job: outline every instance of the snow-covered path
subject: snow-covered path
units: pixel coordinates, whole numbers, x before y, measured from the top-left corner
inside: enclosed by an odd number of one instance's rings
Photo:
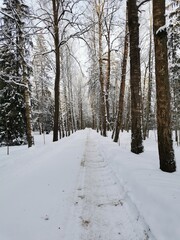
[[[110,137],[104,138],[94,130],[87,129],[76,132],[70,136],[53,143],[51,134],[45,136],[34,133],[35,141],[35,146],[29,149],[25,146],[10,147],[10,155],[6,155],[6,147],[0,147],[0,240],[100,240],[156,240],[180,240],[180,234],[179,222],[180,216],[180,175],[179,171],[180,161],[180,148],[174,145],[177,159],[177,172],[172,174],[166,173],[159,170],[157,144],[154,131],[144,143],[146,152],[140,155],[132,154],[129,149],[131,134],[126,132],[121,133],[121,146],[112,142]],[[44,145],[44,136],[47,139]]]
[[[65,231],[61,233],[64,240],[96,240],[100,239],[105,240],[151,240],[155,239],[152,235],[149,228],[144,221],[139,215],[138,211],[129,198],[109,164],[105,160],[98,151],[96,139],[91,135],[91,131],[89,131],[86,143],[84,156],[81,162],[81,169],[79,177],[79,180],[74,198],[74,205],[71,210]]]

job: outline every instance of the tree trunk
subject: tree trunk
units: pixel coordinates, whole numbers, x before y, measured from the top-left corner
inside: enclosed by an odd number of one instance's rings
[[[107,62],[106,79],[106,91],[105,95],[106,107],[106,117],[107,127],[108,131],[110,128],[110,124],[109,120],[110,122],[109,107],[109,96],[110,80],[111,64],[111,57],[110,40],[110,27],[109,25],[109,30],[107,26],[107,45],[108,49],[107,52],[108,50],[107,58]]]
[[[131,98],[131,131],[132,129],[131,136],[131,152],[138,154],[143,152],[142,138],[141,125],[141,81],[140,58],[139,37],[139,31],[138,14],[138,10],[136,0],[129,0],[128,3],[128,24],[130,36],[130,76]]]
[[[25,110],[26,120],[26,124],[27,130],[26,128],[27,133],[27,137],[28,147],[32,147],[33,141],[32,133],[31,116],[31,110],[30,95],[29,91],[28,80],[24,77],[23,83],[24,83],[26,87],[25,88],[24,92],[25,104]]]
[[[152,54],[152,41],[150,36],[150,44],[149,55],[148,72],[149,70],[148,76],[149,74],[148,79],[148,91],[147,102],[146,119],[145,132],[147,138],[149,134],[150,127],[152,124],[151,114],[152,112],[151,107],[151,103],[152,87],[152,69],[153,65]]]
[[[152,125],[152,121],[151,116],[152,112],[151,105],[152,85],[152,83],[153,75],[152,77],[153,68],[152,43],[152,18],[150,15],[150,28],[149,45],[149,51],[148,68],[148,78],[147,95],[147,99],[145,105],[145,110],[144,114],[145,118],[145,122],[143,128],[143,137],[144,141],[149,135],[149,132],[150,128]]]
[[[101,100],[100,104],[101,110],[101,134],[106,137],[107,136],[106,129],[106,107],[105,90],[105,86],[103,73],[103,69],[102,52],[102,24],[103,6],[103,2],[101,5],[100,0],[99,0],[99,4],[97,8],[98,22],[98,29],[99,47],[99,80],[101,89],[100,96]]]
[[[165,26],[165,0],[159,1],[153,0],[153,30],[154,34],[155,56],[155,62],[156,84],[157,111],[157,121],[158,143],[159,154],[160,166],[160,170],[167,172],[172,172],[176,171],[176,164],[174,158],[174,154],[172,138],[171,127],[171,120],[170,97],[170,92],[168,72],[167,44],[167,34]]]
[[[130,87],[128,87],[127,92],[128,92],[126,109],[125,117],[123,125],[124,125],[123,128],[124,129],[125,129],[128,133],[130,129],[131,119],[131,94]]]
[[[146,98],[147,100],[147,85],[146,87],[147,83],[146,84],[147,80],[147,75],[148,67],[145,63],[145,68],[144,77],[142,89],[142,124],[143,140],[147,139],[146,138],[146,129],[145,131],[147,122],[146,119],[146,115],[147,103]]]
[[[128,26],[127,15],[126,17],[125,35],[124,44],[124,50],[122,64],[121,82],[119,97],[119,108],[118,110],[116,123],[114,137],[114,142],[117,142],[119,138],[119,133],[122,126],[123,113],[124,109],[124,99],[125,89],[126,71],[127,66],[128,50],[128,42],[129,38],[128,31]],[[127,9],[126,10],[127,12]]]
[[[55,77],[55,81],[54,92],[55,102],[54,119],[53,136],[53,141],[58,141],[59,120],[59,101],[60,101],[59,97],[60,75],[60,64],[59,39],[59,34],[58,17],[58,5],[56,2],[56,0],[52,0],[53,8],[54,26],[54,36],[55,54],[55,64],[56,68]]]
[[[24,90],[24,95],[25,107],[26,125],[26,133],[27,137],[28,147],[32,147],[33,142],[32,131],[32,124],[31,107],[31,102],[30,95],[29,82],[26,76],[25,64],[24,59],[24,51],[23,40],[21,34],[20,35],[20,39],[21,53],[22,61],[21,61],[23,72],[23,83],[25,87]]]

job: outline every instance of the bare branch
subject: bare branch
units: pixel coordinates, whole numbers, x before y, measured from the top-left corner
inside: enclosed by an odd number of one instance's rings
[[[151,1],[149,0],[146,0],[142,1],[138,6],[137,5],[138,9],[144,4],[147,2]]]

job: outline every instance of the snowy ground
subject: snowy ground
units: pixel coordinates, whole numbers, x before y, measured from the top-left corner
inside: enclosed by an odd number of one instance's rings
[[[79,132],[52,144],[52,135],[46,135],[44,144],[43,136],[35,135],[35,146],[29,150],[26,146],[10,147],[10,155],[6,156],[6,147],[0,147],[0,240],[84,240],[170,240],[180,240],[179,222],[180,218],[180,171],[171,174],[165,173],[159,170],[156,138],[153,132],[150,138],[145,141],[145,153],[136,156],[130,152],[130,134],[126,133],[121,134],[121,147],[109,138],[103,138],[93,130],[87,129]],[[175,147],[178,168],[180,163],[180,147]]]

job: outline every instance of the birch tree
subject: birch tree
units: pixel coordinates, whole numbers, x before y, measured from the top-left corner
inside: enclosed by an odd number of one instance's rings
[[[77,11],[79,0],[71,0],[73,1],[65,0],[52,0],[49,2],[45,1],[39,2],[40,8],[39,16],[38,18],[44,23],[45,27],[45,31],[49,32],[53,40],[53,45],[51,50],[54,52],[55,60],[55,69],[54,92],[54,118],[53,137],[53,141],[58,141],[59,120],[60,98],[60,67],[61,63],[60,55],[61,47],[65,44],[71,39],[80,37],[84,32],[88,31],[89,27],[82,24],[78,24],[78,19],[82,16],[82,12]]]
[[[50,90],[52,89],[52,77],[53,73],[52,69],[53,69],[51,60],[49,56],[45,53],[48,51],[45,40],[44,35],[41,33],[37,34],[36,39],[34,46],[33,67],[33,83],[32,90],[33,88],[32,105],[33,128],[33,129],[38,130],[40,134],[44,133],[45,132],[49,133],[52,129],[53,119],[53,101],[52,94]]]

